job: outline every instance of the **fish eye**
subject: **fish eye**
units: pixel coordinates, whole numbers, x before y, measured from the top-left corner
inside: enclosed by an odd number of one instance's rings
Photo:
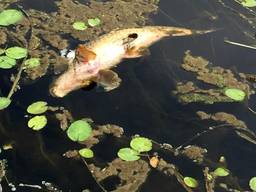
[[[137,33],[131,33],[133,34],[130,34],[129,33],[128,38],[132,38],[135,39],[139,36],[138,35]]]

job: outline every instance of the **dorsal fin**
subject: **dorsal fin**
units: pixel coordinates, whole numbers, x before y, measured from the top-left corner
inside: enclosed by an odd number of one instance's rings
[[[87,62],[91,60],[94,60],[96,57],[96,53],[95,53],[89,49],[84,45],[80,45],[82,44],[78,45],[77,49],[76,50],[76,58],[79,62],[83,62],[83,63]]]

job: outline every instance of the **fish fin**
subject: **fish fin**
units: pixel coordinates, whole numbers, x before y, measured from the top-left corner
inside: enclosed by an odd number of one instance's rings
[[[79,63],[81,62],[85,63],[91,60],[94,60],[95,59],[97,55],[93,51],[89,49],[84,45],[80,45],[82,44],[78,45],[77,49],[76,50],[76,59]]]
[[[111,70],[101,70],[97,73],[99,74],[92,80],[95,82],[99,85],[103,87],[105,91],[110,91],[120,86],[121,80],[118,76],[118,74]]]
[[[148,48],[144,47],[137,48],[133,47],[132,48],[128,48],[126,51],[125,56],[125,58],[136,58],[144,56],[146,56],[150,55],[150,52]]]

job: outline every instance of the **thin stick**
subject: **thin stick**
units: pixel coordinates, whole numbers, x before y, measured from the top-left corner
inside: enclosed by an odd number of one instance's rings
[[[26,56],[23,60],[21,65],[20,66],[19,70],[15,79],[11,88],[11,89],[8,94],[7,98],[9,98],[10,99],[14,93],[15,90],[20,79],[23,68],[25,64],[25,61],[27,57]]]
[[[90,169],[87,163],[84,159],[83,157],[82,160],[91,174],[97,184],[102,190],[103,192],[107,192],[107,190],[105,190],[105,188],[98,182],[96,178],[90,170]]]
[[[235,42],[227,40],[226,38],[224,41],[224,42],[230,44],[238,46],[247,48],[256,50],[256,47],[247,45],[245,44]]]

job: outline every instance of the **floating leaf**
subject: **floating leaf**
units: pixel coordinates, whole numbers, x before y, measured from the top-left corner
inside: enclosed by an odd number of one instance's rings
[[[90,137],[92,130],[91,126],[90,125],[87,121],[83,120],[78,120],[74,122],[68,127],[67,134],[69,138],[73,141],[83,141]]]
[[[194,188],[198,187],[198,183],[197,180],[191,177],[184,177],[183,181],[184,181],[185,184],[189,187]]]
[[[220,177],[224,177],[229,175],[229,170],[225,168],[221,167],[217,167],[219,168],[215,169],[214,174]]]
[[[132,139],[130,143],[131,148],[132,148],[137,151],[140,152],[146,152],[151,150],[152,148],[152,144],[151,140],[147,139],[149,138],[139,137],[135,137],[137,138]]]
[[[47,111],[48,108],[47,103],[48,102],[41,101],[37,101],[39,102],[35,102],[28,106],[27,111],[28,113],[33,114],[41,114]]]
[[[94,154],[92,150],[88,148],[82,148],[84,149],[80,149],[79,152],[80,155],[85,158],[93,158]]]
[[[40,65],[40,59],[38,58],[31,58],[25,61],[25,65],[24,68],[26,69],[36,67]]]
[[[244,6],[247,7],[255,7],[256,5],[256,0],[244,0],[240,3]]]
[[[129,161],[135,161],[139,159],[140,159],[139,152],[134,150],[130,148],[123,148],[119,150],[118,153],[118,157],[122,159],[122,160]]]
[[[90,18],[92,19],[88,19],[88,24],[89,26],[94,27],[100,24],[101,22],[99,18]]]
[[[234,88],[230,88],[225,90],[225,95],[232,99],[236,101],[243,101],[245,99],[246,93],[243,91],[239,89]]]
[[[0,54],[1,56],[4,52],[5,54],[5,50],[0,48]]]
[[[74,23],[72,24],[74,25],[72,25],[74,29],[79,30],[84,30],[88,28],[84,22],[78,21]]]
[[[28,121],[28,127],[33,129],[34,130],[39,130],[45,127],[47,123],[47,119],[45,115],[40,115],[42,116],[36,116],[32,118]]]
[[[252,177],[249,182],[249,187],[250,185],[251,190],[256,191],[256,177]]]
[[[27,49],[20,47],[14,46],[16,47],[11,47],[7,49],[6,50],[5,52],[8,57],[15,59],[20,59],[26,57],[28,53]]]
[[[5,26],[6,26],[17,23],[19,21],[23,18],[23,16],[22,12],[14,9],[9,9],[2,11],[0,14],[0,25]]]
[[[149,164],[154,168],[156,168],[158,166],[159,162],[159,158],[156,156],[154,156],[150,158]]]
[[[0,68],[5,69],[9,69],[16,65],[16,60],[11,58],[7,56],[0,56]]]
[[[9,98],[5,97],[0,97],[0,110],[4,109],[8,107],[10,105],[11,101]]]

